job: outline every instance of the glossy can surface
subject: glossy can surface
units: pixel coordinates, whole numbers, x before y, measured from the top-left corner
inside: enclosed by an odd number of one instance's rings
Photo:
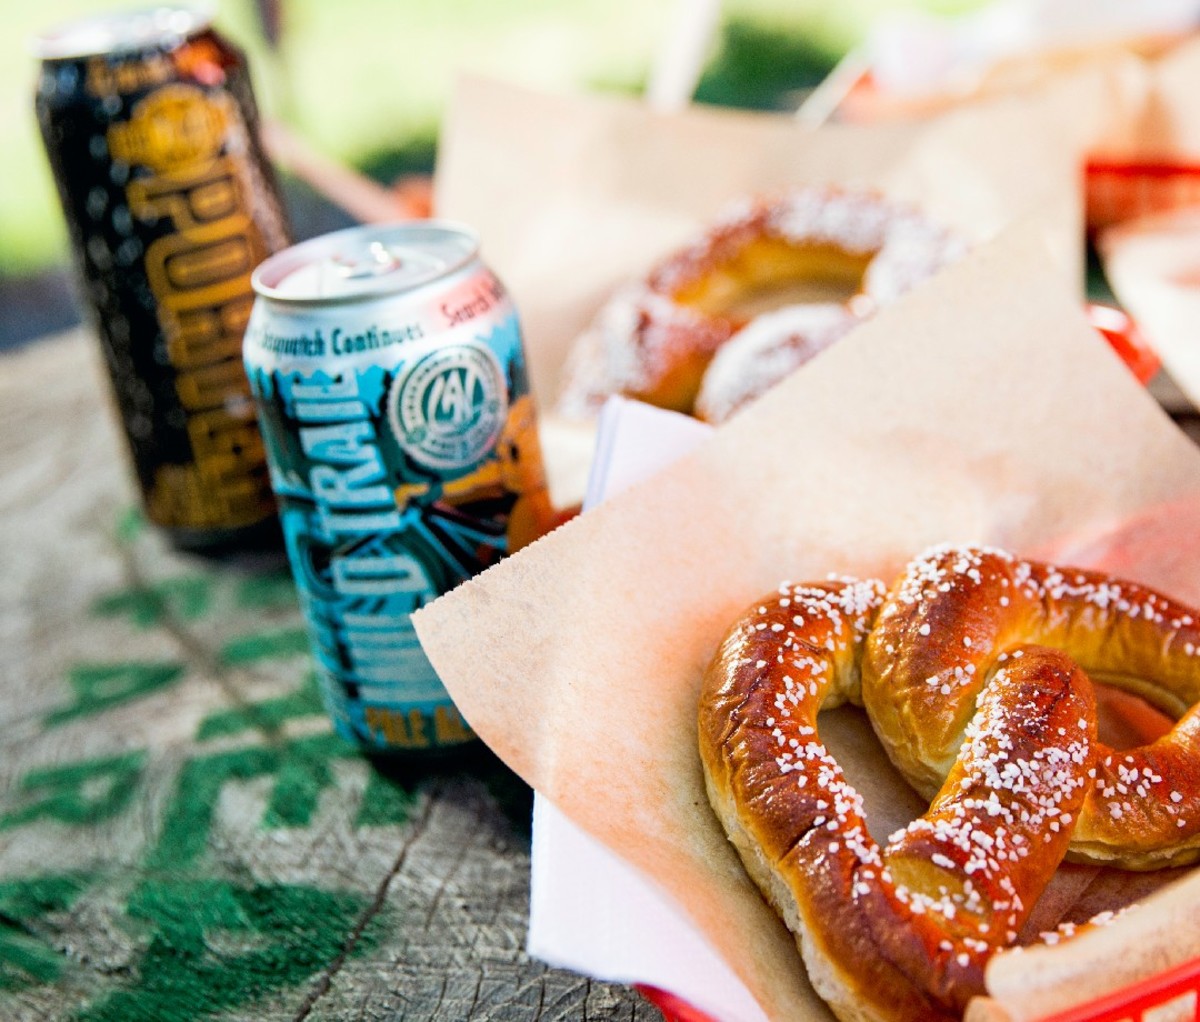
[[[165,7],[78,22],[42,36],[34,43],[42,57],[36,95],[38,120],[73,244],[84,299],[93,316],[149,518],[184,546],[211,547],[240,542],[275,521],[267,468],[241,359],[241,340],[254,298],[249,276],[260,261],[289,242],[275,182],[259,145],[257,115],[244,56],[210,27],[205,14],[187,8]]]
[[[545,531],[549,509],[516,311],[499,281],[478,259],[474,235],[453,225],[420,222],[406,225],[356,228],[300,244],[267,261],[254,275],[258,297],[245,339],[246,367],[256,399],[291,566],[301,597],[326,700],[339,732],[371,751],[420,751],[451,748],[474,739],[420,647],[409,617],[416,609]]]

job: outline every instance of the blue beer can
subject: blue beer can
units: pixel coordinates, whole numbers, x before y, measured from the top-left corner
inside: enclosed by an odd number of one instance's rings
[[[324,697],[339,733],[372,752],[421,752],[454,748],[474,739],[420,646],[410,620],[413,611],[547,530],[552,522],[516,310],[499,280],[480,260],[476,235],[462,227],[433,220],[354,228],[300,243],[264,261],[252,276],[257,295],[244,340],[245,364],[256,406],[288,553],[310,637]]]

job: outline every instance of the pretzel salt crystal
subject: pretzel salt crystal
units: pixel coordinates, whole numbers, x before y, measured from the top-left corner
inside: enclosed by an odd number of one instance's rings
[[[814,987],[841,1019],[958,1019],[968,1000],[983,990],[982,969],[993,950],[1010,943],[1067,849],[1070,822],[1086,795],[1095,733],[1094,703],[1090,686],[1070,661],[1055,650],[1034,650],[992,678],[954,769],[925,816],[898,832],[882,852],[867,830],[861,801],[816,733],[818,711],[846,700],[859,702],[858,663],[867,630],[881,601],[881,584],[849,580],[784,588],[745,615],[728,634],[706,675],[699,717],[700,745],[710,800],[751,874],[794,932]]]
[[[705,234],[665,258],[643,278],[618,289],[576,341],[566,367],[566,382],[559,404],[560,412],[578,418],[594,414],[609,395],[620,394],[679,411],[691,412],[708,366],[718,350],[762,311],[761,306],[798,287],[854,294],[841,308],[850,324],[891,301],[962,254],[964,243],[914,209],[871,192],[846,190],[831,186],[798,187],[776,197],[743,201],[728,209]],[[793,351],[813,355],[825,344],[829,330],[826,321],[813,324],[813,336],[796,338],[797,319],[778,322]],[[710,385],[706,404],[714,421],[716,409],[731,411],[744,395],[723,393],[724,383]],[[779,375],[756,386],[758,393],[797,365],[794,358],[779,361]],[[740,381],[731,380],[734,391],[743,389]]]
[[[846,580],[782,588],[746,613],[729,632],[706,674],[700,700],[699,744],[710,801],[750,873],[793,931],[815,988],[841,1019],[897,1021],[958,1018],[972,996],[983,992],[982,968],[997,950],[1010,944],[1068,848],[1146,868],[1190,860],[1200,842],[1200,743],[1196,741],[1200,668],[1193,612],[1142,586],[972,548],[940,548],[915,560],[884,601],[881,582]],[[867,833],[861,802],[817,734],[817,712],[845,700],[865,705],[876,731],[919,789],[935,792],[929,813],[897,833],[882,852]],[[1117,754],[1095,741],[1095,695],[1073,653],[1105,680],[1142,694],[1182,719],[1171,733],[1146,748]]]
[[[929,797],[942,783],[989,673],[1020,655],[1013,647],[1025,642],[1065,649],[1091,678],[1138,694],[1179,721],[1172,730],[1151,745],[1119,751],[1100,745],[1095,783],[1076,823],[1071,858],[1134,869],[1186,864],[1200,858],[1200,623],[1191,609],[1145,587],[1096,572],[1023,560],[1001,550],[942,546],[915,559],[892,590],[872,629],[863,663],[863,699],[874,728],[894,764],[917,790]]]

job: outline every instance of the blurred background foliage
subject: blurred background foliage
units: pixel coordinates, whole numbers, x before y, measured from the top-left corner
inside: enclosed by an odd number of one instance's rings
[[[229,0],[214,4],[216,25],[248,52],[263,113],[284,123],[321,154],[354,166],[386,184],[407,173],[429,171],[435,161],[437,125],[456,75],[468,71],[553,90],[582,89],[638,93],[676,10],[673,0]],[[4,161],[0,203],[0,316],[11,321],[15,304],[63,302],[52,280],[69,259],[66,237],[31,109],[35,63],[27,42],[38,31],[71,19],[121,7],[112,0],[38,0],[28,4],[5,4],[5,29],[0,35],[0,148]],[[979,6],[978,0],[724,0],[720,25],[695,99],[701,102],[762,109],[793,107],[881,13],[916,9],[951,14]],[[297,182],[284,182],[299,237],[337,226],[339,217]],[[16,329],[45,330],[42,319],[18,314]]]

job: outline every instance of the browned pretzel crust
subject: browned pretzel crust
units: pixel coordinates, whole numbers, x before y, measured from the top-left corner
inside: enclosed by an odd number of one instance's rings
[[[1200,624],[1195,611],[1145,587],[1097,572],[1026,561],[995,549],[942,547],[916,558],[889,594],[868,639],[863,664],[863,699],[877,734],[893,762],[915,788],[929,797],[942,784],[987,677],[1014,657],[1018,642],[1051,646],[1066,651],[1091,678],[1138,694],[1179,721],[1173,729],[1153,744],[1119,752],[1099,745],[1096,780],[1077,821],[1070,849],[1071,858],[1135,869],[1192,863],[1200,856],[1200,679]]]
[[[854,191],[831,186],[798,187],[779,195],[742,201],[725,211],[706,233],[661,260],[646,276],[619,289],[599,311],[592,324],[576,339],[568,364],[559,410],[573,418],[594,414],[609,395],[619,394],[719,421],[775,383],[869,315],[963,254],[964,243],[915,209],[871,191]],[[758,335],[734,342],[711,382],[705,375],[715,355],[748,324],[756,324]]]
[[[1148,589],[1088,573],[1025,562],[998,551],[944,547],[915,560],[885,600],[881,582],[846,579],[779,588],[736,621],[706,673],[699,708],[699,745],[710,801],[754,880],[792,929],[815,989],[842,1019],[902,1020],[959,1018],[971,997],[984,992],[983,968],[995,951],[1010,945],[1074,839],[1086,852],[1117,847],[1138,866],[1176,863],[1195,855],[1197,784],[1194,709],[1200,686],[1191,612]],[[893,756],[933,798],[929,811],[880,848],[867,832],[861,800],[819,738],[817,711],[847,701],[863,703]],[[1171,734],[1142,750],[1116,754],[1097,742],[1094,696],[1084,666],[1184,717]],[[912,739],[919,712],[931,717],[930,738]]]

